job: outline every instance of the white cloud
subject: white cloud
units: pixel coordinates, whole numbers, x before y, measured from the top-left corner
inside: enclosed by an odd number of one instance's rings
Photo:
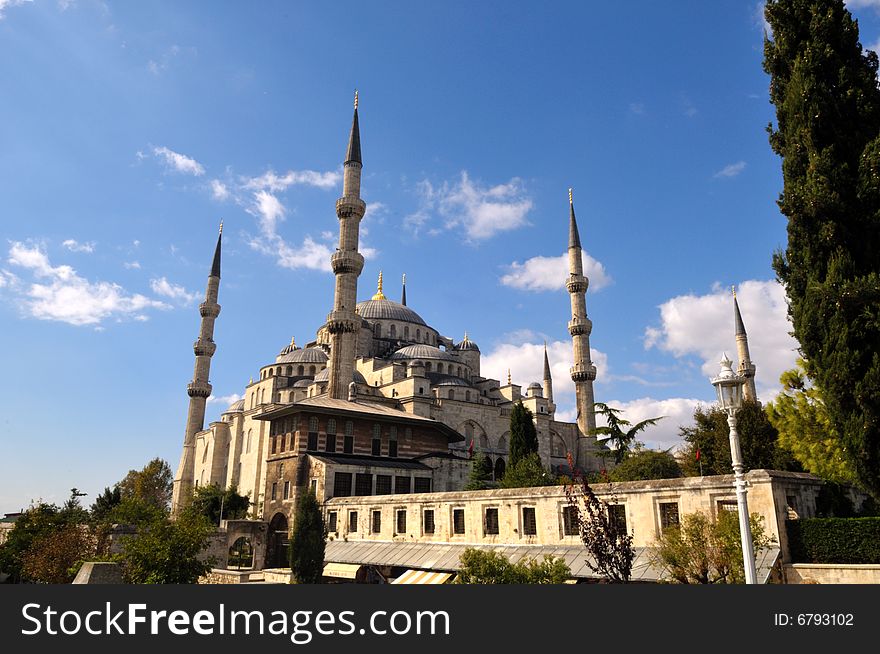
[[[277,196],[265,190],[261,190],[254,194],[254,205],[250,213],[258,218],[261,231],[265,234],[275,234],[278,222],[283,221],[286,209]]]
[[[515,261],[508,266],[508,272],[499,279],[503,285],[529,291],[548,291],[565,289],[565,283],[568,276],[568,253],[555,257],[535,256],[521,263]],[[583,251],[583,260],[584,274],[590,279],[590,289],[594,291],[600,290],[611,283],[611,277],[606,271],[604,265]]]
[[[139,269],[141,268],[141,264],[137,261],[133,261],[129,262],[124,262],[123,265],[126,269]]]
[[[152,148],[155,156],[162,158],[168,167],[177,172],[197,176],[202,176],[205,172],[204,167],[196,160],[183,154],[174,151],[164,146]]]
[[[46,253],[38,246],[31,246],[18,242],[12,242],[9,252],[8,263],[30,271],[35,279],[30,285],[22,284],[17,290],[17,298],[26,314],[37,319],[59,321],[78,326],[85,325],[97,325],[108,318],[146,320],[147,316],[143,312],[149,309],[169,309],[169,305],[140,294],[130,294],[117,284],[103,281],[91,282],[79,276],[73,268],[66,265],[52,266]]]
[[[716,284],[711,293],[703,295],[684,295],[673,298],[660,305],[660,326],[646,329],[645,348],[656,347],[678,358],[696,354],[702,361],[702,373],[708,378],[717,375],[721,353],[726,351],[732,360],[736,360],[736,349],[732,298],[729,290]],[[763,399],[773,397],[780,387],[778,381],[781,373],[795,365],[798,344],[790,334],[792,328],[787,315],[787,303],[783,287],[774,280],[762,281],[752,280],[741,283],[737,289],[738,302],[748,336],[751,359],[756,366],[756,384],[759,396]]]
[[[674,446],[680,446],[683,442],[679,434],[679,427],[693,424],[693,414],[696,407],[703,402],[697,399],[689,398],[676,398],[658,399],[646,397],[626,402],[611,400],[606,403],[609,407],[622,410],[622,417],[632,424],[655,417],[664,416],[656,425],[646,427],[636,438],[645,443],[647,447],[667,449]],[[597,424],[604,424],[600,415]]]
[[[160,278],[150,280],[150,287],[155,294],[166,297],[170,299],[178,301],[184,304],[191,304],[199,299],[199,294],[195,292],[189,292],[184,287],[170,283],[164,276]]]
[[[210,182],[213,198],[219,201],[224,201],[229,198],[230,194],[229,190],[225,184],[217,179],[214,179]]]
[[[714,174],[713,177],[717,179],[722,178],[732,178],[738,176],[746,168],[747,164],[746,162],[741,160],[735,163],[729,164]]]
[[[194,46],[184,47],[174,44],[163,50],[157,58],[149,60],[147,64],[147,68],[150,73],[157,76],[169,69],[175,59],[183,55],[195,56],[198,52]]]
[[[5,17],[4,10],[11,7],[21,6],[27,2],[32,2],[32,0],[0,0],[0,21]]]
[[[342,179],[340,171],[330,171],[320,172],[309,170],[297,171],[291,170],[280,176],[271,169],[261,176],[243,179],[242,186],[247,191],[266,190],[274,193],[285,190],[291,186],[296,185],[312,186],[323,189],[330,189],[336,187]]]
[[[435,213],[442,219],[444,229],[462,228],[468,240],[477,241],[489,238],[500,232],[516,229],[529,224],[527,217],[533,206],[533,202],[526,194],[521,180],[513,177],[509,182],[489,187],[473,182],[466,171],[462,171],[459,180],[454,183],[445,182],[437,188],[425,179],[416,186],[421,199],[419,209],[405,218],[404,225],[416,232],[426,225]]]
[[[81,243],[73,239],[68,239],[62,242],[62,246],[73,252],[92,253],[94,252],[95,246],[95,242]]]
[[[243,396],[239,394],[232,394],[221,396],[210,395],[207,400],[207,404],[219,404],[223,406],[223,407],[227,407],[233,403],[241,400]]]

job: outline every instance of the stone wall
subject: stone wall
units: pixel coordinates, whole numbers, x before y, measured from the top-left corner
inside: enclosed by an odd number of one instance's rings
[[[783,566],[783,574],[784,582],[790,584],[880,584],[880,565],[828,564],[788,564]]]

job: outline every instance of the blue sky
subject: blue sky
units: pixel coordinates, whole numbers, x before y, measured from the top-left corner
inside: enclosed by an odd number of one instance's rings
[[[763,399],[772,398],[779,374],[795,360],[782,294],[773,279],[770,254],[785,243],[785,224],[774,203],[781,188],[780,164],[767,145],[765,126],[774,118],[761,65],[763,26],[755,2],[512,3],[97,2],[90,0],[0,0],[0,370],[2,469],[0,511],[19,510],[35,498],[62,501],[74,485],[93,496],[156,455],[178,465],[199,312],[219,219],[225,220],[223,269],[209,420],[294,336],[302,343],[313,338],[333,301],[328,256],[335,244],[341,163],[350,126],[353,89],[359,88],[364,167],[363,194],[369,208],[361,234],[367,261],[358,289],[361,300],[372,295],[380,268],[394,300],[405,272],[409,305],[444,334],[460,339],[465,331],[482,347],[484,373],[525,385],[540,377],[542,343],[548,340],[561,417],[571,417],[569,302],[562,283],[570,185],[588,258],[597,399],[624,408],[631,419],[668,415],[646,438],[654,446],[672,447],[696,403],[713,400],[709,378],[723,349],[734,351],[729,286],[737,284]],[[851,2],[867,47],[880,41],[877,1]]]

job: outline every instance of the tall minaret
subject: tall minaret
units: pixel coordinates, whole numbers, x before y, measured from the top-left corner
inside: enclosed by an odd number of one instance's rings
[[[572,190],[569,188],[570,216],[568,254],[569,262],[569,274],[566,286],[570,295],[572,316],[568,325],[573,341],[574,364],[571,370],[571,377],[575,384],[576,391],[577,423],[582,436],[590,436],[595,425],[593,381],[596,377],[596,367],[591,363],[589,337],[592,330],[592,322],[587,316],[585,296],[589,283],[588,279],[583,273],[582,250],[573,205]],[[588,455],[585,450],[588,439],[580,438],[578,450],[578,464],[584,464]]]
[[[755,378],[756,367],[750,358],[748,339],[738,304],[735,288],[733,288],[734,313],[735,323],[735,333],[739,363],[738,374],[746,378],[746,382],[743,387],[743,395],[745,400],[750,401],[757,401],[757,397],[754,376]]]
[[[211,270],[208,279],[204,302],[199,305],[201,317],[201,325],[198,339],[194,342],[195,363],[193,379],[187,386],[187,392],[190,398],[182,456],[173,484],[172,514],[176,516],[190,501],[194,484],[195,472],[195,435],[203,430],[207,399],[212,391],[209,376],[211,358],[215,353],[216,345],[213,339],[215,321],[222,307],[217,303],[220,280],[222,229],[223,225],[221,221]]]
[[[344,166],[343,193],[336,203],[336,213],[340,222],[339,243],[336,251],[331,257],[331,266],[335,276],[335,288],[333,310],[328,316],[327,327],[330,337],[329,379],[328,396],[335,399],[347,399],[349,395],[349,385],[353,379],[357,337],[361,320],[355,311],[357,300],[357,281],[364,264],[364,257],[358,252],[359,224],[365,213],[366,205],[360,197],[360,186],[362,163],[358,116],[358,95],[356,90],[355,95],[353,121]]]
[[[543,394],[549,404],[549,410],[551,414],[555,412],[553,397],[552,376],[548,357],[546,341],[544,342],[544,359],[543,382]]]
[[[404,273],[402,277],[402,285],[401,304],[405,307],[407,303],[406,298],[406,274]]]

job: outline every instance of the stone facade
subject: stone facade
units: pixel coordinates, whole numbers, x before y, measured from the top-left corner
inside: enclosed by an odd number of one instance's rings
[[[793,584],[880,584],[880,565],[854,564],[789,564],[782,567],[784,583]]]

